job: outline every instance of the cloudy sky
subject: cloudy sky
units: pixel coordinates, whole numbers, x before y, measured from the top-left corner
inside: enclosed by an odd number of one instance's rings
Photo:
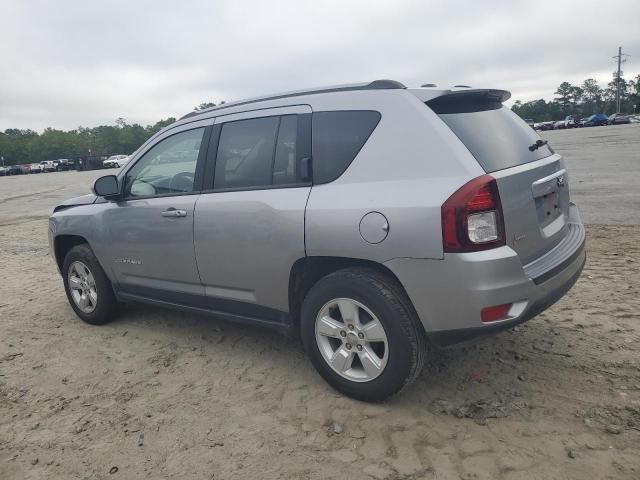
[[[258,95],[307,87],[392,78],[412,87],[429,81],[441,85],[465,84],[511,89],[514,99],[552,98],[555,87],[562,81],[578,83],[591,76],[604,85],[610,80],[618,45],[631,56],[624,68],[627,79],[640,73],[640,0],[522,1],[495,0],[475,1],[359,1],[337,0],[243,1],[239,0],[175,1],[0,0],[0,130],[13,127],[40,130],[49,126],[63,129],[112,123],[120,116],[130,122],[153,123],[161,118],[182,115],[203,101],[235,100]]]

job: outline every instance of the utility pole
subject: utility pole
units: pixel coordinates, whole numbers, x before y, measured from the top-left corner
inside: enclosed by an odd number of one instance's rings
[[[627,61],[621,57],[626,56],[630,56],[622,53],[621,46],[618,50],[618,55],[611,57],[617,59],[617,72],[614,73],[615,77],[616,89],[616,113],[620,113],[621,103],[620,89],[621,87],[621,75],[622,77],[621,64]]]

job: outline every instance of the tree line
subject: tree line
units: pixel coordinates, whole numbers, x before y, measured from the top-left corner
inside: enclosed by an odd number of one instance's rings
[[[42,160],[52,160],[61,158],[76,159],[105,156],[113,154],[128,154],[134,151],[155,133],[177,120],[173,118],[162,120],[152,125],[143,126],[137,123],[129,124],[123,119],[119,118],[114,125],[104,125],[91,128],[79,127],[73,130],[65,131],[47,127],[41,134],[29,129],[8,129],[0,133],[0,154],[4,159],[4,165],[31,163],[36,163]]]
[[[575,114],[586,117],[596,113],[603,113],[609,115],[616,112],[616,78],[609,82],[606,88],[602,88],[595,79],[590,78],[585,80],[579,85],[573,85],[568,82],[562,82],[554,93],[554,99],[548,102],[542,99],[525,102],[518,100],[512,105],[512,110],[521,117],[527,119],[532,119],[536,122],[556,120],[562,119],[569,115]],[[640,110],[640,74],[633,79],[627,82],[622,76],[619,78],[621,103],[620,113],[634,113]]]
[[[117,119],[114,125],[104,125],[91,128],[81,127],[69,131],[47,128],[41,134],[29,129],[8,129],[0,133],[0,156],[4,157],[4,165],[30,163],[61,158],[78,159],[131,153],[158,131],[176,121],[173,117],[158,121],[152,125],[143,126],[137,123],[130,124],[121,118]],[[554,93],[555,97],[551,102],[541,99],[524,102],[517,100],[512,107],[513,111],[523,118],[532,119],[537,122],[561,119],[568,115],[577,114],[585,117],[595,113],[615,114],[616,81],[615,77],[606,88],[600,87],[596,80],[589,78],[579,86],[563,81]],[[640,110],[640,74],[628,82],[620,76],[621,112],[629,113]],[[214,102],[206,102],[194,107],[196,111],[216,106]]]
[[[149,138],[163,128],[175,122],[175,118],[171,117],[159,121],[152,125],[143,126],[137,123],[129,124],[122,118],[117,119],[114,125],[103,125],[92,128],[80,127],[73,130],[65,131],[47,127],[41,134],[29,129],[7,129],[0,133],[0,156],[4,157],[4,165],[31,163],[36,163],[43,160],[53,160],[62,158],[73,159],[85,159],[91,157],[101,157],[116,154],[130,154],[138,148]],[[196,106],[194,110],[202,110],[217,105],[211,101]]]

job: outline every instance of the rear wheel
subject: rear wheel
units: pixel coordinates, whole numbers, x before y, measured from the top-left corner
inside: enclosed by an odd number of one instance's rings
[[[89,246],[85,243],[74,247],[68,252],[64,259],[62,271],[64,286],[70,305],[81,319],[89,324],[100,325],[109,322],[113,317],[117,304],[110,282]]]
[[[426,353],[427,343],[423,328],[416,317],[405,294],[393,279],[374,270],[355,268],[337,271],[323,278],[312,287],[304,300],[301,315],[301,333],[304,344],[313,364],[323,378],[337,390],[346,395],[364,401],[381,401],[398,392],[413,381],[421,371]]]

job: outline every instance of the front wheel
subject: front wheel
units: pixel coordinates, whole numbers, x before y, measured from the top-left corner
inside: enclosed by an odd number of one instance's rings
[[[72,248],[65,257],[62,269],[63,280],[65,289],[70,305],[78,316],[87,323],[95,325],[101,325],[110,321],[114,315],[117,303],[109,280],[90,247],[85,243]]]
[[[312,287],[303,302],[301,316],[301,334],[305,348],[313,364],[322,377],[337,390],[344,394],[359,400],[377,402],[397,393],[415,379],[421,371],[427,351],[427,340],[422,326],[416,316],[405,294],[395,280],[374,270],[358,268],[337,271],[323,278]]]

